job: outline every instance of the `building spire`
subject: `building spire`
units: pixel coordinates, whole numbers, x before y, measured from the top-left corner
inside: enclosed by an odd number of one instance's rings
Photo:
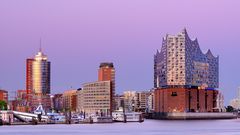
[[[42,40],[40,36],[39,50],[39,52],[42,52]]]

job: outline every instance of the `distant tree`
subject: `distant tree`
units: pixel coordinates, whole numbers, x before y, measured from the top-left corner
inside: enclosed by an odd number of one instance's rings
[[[227,112],[234,112],[234,108],[231,106],[227,106],[226,109]]]
[[[7,103],[4,101],[0,100],[0,110],[7,110]]]

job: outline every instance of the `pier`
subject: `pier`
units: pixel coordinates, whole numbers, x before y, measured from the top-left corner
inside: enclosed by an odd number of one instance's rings
[[[231,113],[216,113],[212,112],[206,113],[190,113],[192,112],[184,113],[179,113],[175,112],[173,113],[161,113],[153,114],[151,117],[151,119],[157,119],[174,120],[202,120],[219,119],[237,119],[237,114]]]

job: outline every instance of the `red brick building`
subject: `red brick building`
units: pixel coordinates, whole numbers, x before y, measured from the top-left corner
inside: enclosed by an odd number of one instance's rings
[[[217,103],[216,101],[217,99],[218,91],[216,90],[212,90],[193,88],[162,88],[160,89],[156,89],[154,94],[155,98],[155,105],[154,109],[156,113],[160,113],[177,112],[213,112],[213,108],[215,108]]]
[[[0,100],[7,102],[8,102],[8,92],[4,90],[0,90]]]
[[[21,112],[30,112],[30,109],[29,104],[32,102],[27,100],[28,95],[27,94],[27,90],[17,90],[17,95],[15,100],[11,102],[12,104],[10,105],[12,109],[13,110]]]
[[[31,110],[34,111],[35,111],[40,104],[42,105],[45,111],[50,111],[51,107],[51,99],[50,95],[37,94],[33,94],[31,98],[32,98],[31,100],[30,107],[31,105]]]
[[[33,80],[32,73],[33,75],[32,67],[33,69],[32,65],[34,64],[32,64],[34,60],[33,58],[30,58],[26,60],[26,86],[27,100],[30,101],[29,96],[31,93],[33,89]]]

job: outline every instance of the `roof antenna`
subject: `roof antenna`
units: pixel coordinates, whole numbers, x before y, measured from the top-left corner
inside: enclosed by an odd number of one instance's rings
[[[40,36],[40,43],[39,52],[42,52],[42,40]]]

